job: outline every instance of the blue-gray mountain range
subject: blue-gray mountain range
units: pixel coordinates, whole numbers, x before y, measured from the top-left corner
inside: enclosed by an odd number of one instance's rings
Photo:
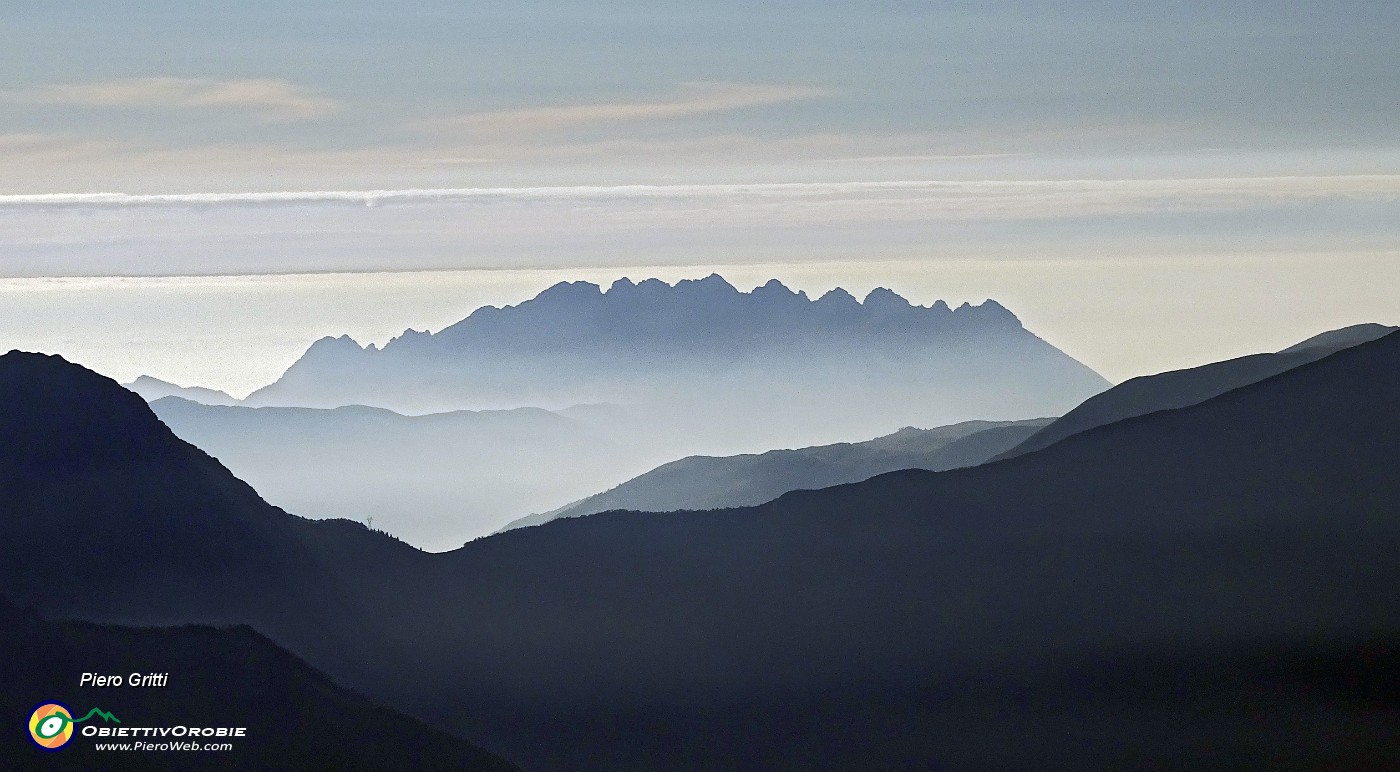
[[[814,300],[775,281],[743,293],[717,275],[669,285],[653,278],[636,284],[623,278],[606,290],[587,282],[560,283],[515,306],[480,308],[462,321],[435,333],[408,331],[381,347],[362,347],[347,336],[318,340],[278,381],[249,395],[246,405],[328,407],[362,403],[409,413],[536,406],[550,409],[597,402],[624,406],[650,427],[649,434],[679,438],[678,453],[749,452],[883,435],[909,425],[929,427],[976,419],[1009,420],[1058,415],[1109,385],[1103,378],[1024,328],[1016,316],[993,300],[977,306],[914,306],[890,290],[876,289],[860,301],[839,287]]]
[[[150,402],[172,396],[208,405],[236,405],[241,401],[222,391],[198,386],[181,386],[143,374],[130,383],[123,384],[126,388],[138,394]]]

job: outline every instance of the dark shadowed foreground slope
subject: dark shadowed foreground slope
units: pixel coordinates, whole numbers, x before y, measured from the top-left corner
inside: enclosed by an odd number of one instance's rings
[[[1157,411],[1186,407],[1319,359],[1341,349],[1382,337],[1396,329],[1377,324],[1361,324],[1322,333],[1279,352],[1252,355],[1192,368],[1133,378],[1089,399],[1000,456],[1007,458],[1042,449],[1068,436],[1096,427]]]
[[[245,620],[341,681],[535,769],[785,769],[1353,767],[1387,762],[1400,751],[1394,681],[1400,605],[1400,335],[1389,335],[1194,405],[1099,427],[1019,458],[948,472],[897,472],[852,485],[792,493],[757,508],[696,513],[608,513],[507,532],[443,555],[425,555],[348,523],[303,521],[266,506],[208,458],[177,441],[110,382],[55,359],[10,355],[0,360],[0,430],[35,437],[37,445],[0,445],[0,482],[13,506],[0,523],[0,587],[52,612],[105,619]]]
[[[317,665],[333,660],[349,667],[370,661],[365,647],[356,636],[327,636],[325,631],[355,619],[386,590],[377,577],[419,562],[424,554],[392,538],[346,521],[307,521],[270,506],[208,455],[175,437],[139,396],[96,374],[52,356],[11,352],[0,359],[0,436],[17,439],[0,444],[0,585],[20,605],[36,604],[48,616],[149,625],[197,622],[216,624],[248,623]]]
[[[877,474],[912,468],[937,471],[979,464],[1015,445],[1048,424],[1052,418],[1006,422],[973,421],[929,429],[907,427],[895,433],[863,442],[838,444],[723,457],[692,456],[668,463],[610,489],[554,511],[534,514],[512,522],[501,530],[537,525],[562,517],[576,517],[612,510],[656,511],[695,510],[758,505],[792,490],[821,488],[863,480]]]
[[[97,751],[97,739],[76,735],[58,751],[44,751],[33,744],[23,730],[0,733],[0,756],[6,769],[65,770],[317,769],[380,772],[427,769],[505,771],[513,767],[462,741],[345,690],[251,629],[196,627],[142,629],[44,620],[0,598],[0,705],[11,729],[19,728],[34,706],[52,701],[67,706],[79,719],[96,706],[112,715],[116,721],[92,720],[92,725],[106,727],[243,727],[247,734],[240,738],[198,738],[197,743],[229,743],[232,749],[215,751]],[[81,672],[128,677],[132,672],[169,674],[164,688],[79,687]],[[190,742],[189,738],[141,736],[136,738],[104,738],[102,742]]]

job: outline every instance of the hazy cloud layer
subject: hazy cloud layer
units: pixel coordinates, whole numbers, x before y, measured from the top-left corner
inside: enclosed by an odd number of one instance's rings
[[[669,98],[645,101],[611,102],[532,107],[472,113],[429,121],[423,124],[424,129],[480,137],[508,137],[612,124],[680,118],[815,98],[828,94],[827,90],[813,87],[735,83],[713,83],[696,82],[682,84],[679,92]]]
[[[758,219],[806,219],[813,213],[845,220],[923,218],[1040,218],[1192,210],[1226,210],[1331,199],[1393,201],[1400,199],[1400,175],[1349,175],[1345,176],[1095,180],[983,180],[677,185],[565,186],[337,191],[161,194],[92,193],[0,195],[0,209],[175,207],[323,205],[504,204],[538,202],[581,205],[610,203],[648,212],[666,222],[682,219],[740,222]]]
[[[83,83],[51,85],[5,93],[6,101],[82,107],[220,109],[242,110],[268,121],[287,121],[311,119],[336,111],[339,106],[335,100],[316,95],[305,88],[284,80],[247,78],[218,80],[204,78],[142,77]]]

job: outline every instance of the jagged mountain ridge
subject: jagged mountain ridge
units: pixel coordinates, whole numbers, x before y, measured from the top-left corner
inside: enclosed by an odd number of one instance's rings
[[[641,411],[658,430],[711,443],[712,448],[678,447],[672,457],[700,452],[730,453],[819,444],[884,434],[908,425],[936,426],[976,419],[1009,420],[1060,414],[1110,385],[1091,370],[1026,330],[1012,313],[997,303],[914,306],[889,290],[875,289],[862,302],[838,288],[815,300],[773,281],[746,293],[715,275],[670,285],[653,278],[636,284],[621,279],[606,290],[587,282],[560,283],[515,306],[480,308],[462,321],[436,333],[409,331],[381,347],[362,347],[346,336],[318,340],[278,381],[251,394],[245,404],[323,407],[368,403],[408,413],[527,406],[558,408],[587,403],[611,403]]]
[[[871,291],[862,302],[840,287],[811,300],[804,291],[792,291],[776,279],[744,293],[715,273],[703,279],[678,281],[674,286],[653,278],[637,283],[620,278],[607,289],[584,281],[559,283],[517,306],[504,308],[486,307],[429,338],[460,346],[495,343],[505,333],[531,348],[545,350],[577,347],[641,356],[683,345],[697,351],[728,354],[814,343],[829,344],[829,338],[858,341],[898,334],[920,335],[939,334],[951,335],[972,328],[1021,326],[1013,314],[994,301],[952,309],[941,300],[928,307],[912,305],[898,294],[881,287]],[[421,345],[425,337],[409,334],[386,345],[384,350]]]
[[[877,287],[862,302],[840,287],[813,300],[803,291],[792,291],[776,279],[744,293],[715,273],[702,280],[682,280],[671,286],[655,278],[636,283],[620,278],[607,289],[586,281],[562,282],[515,306],[479,308],[461,321],[436,333],[409,329],[382,347],[358,345],[349,335],[322,338],[312,345],[306,355],[346,355],[357,351],[391,353],[420,351],[428,347],[515,349],[567,354],[579,349],[632,358],[645,358],[683,345],[698,353],[736,355],[796,345],[829,345],[832,339],[859,342],[895,334],[952,336],[983,328],[1019,329],[1021,324],[1014,314],[992,299],[976,306],[965,303],[954,309],[941,300],[928,307],[913,305],[893,291]]]

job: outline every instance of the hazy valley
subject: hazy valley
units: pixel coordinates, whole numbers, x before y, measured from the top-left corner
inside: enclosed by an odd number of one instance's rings
[[[367,522],[432,551],[448,550],[523,517],[558,510],[676,459],[865,440],[912,425],[929,429],[968,420],[1018,421],[1063,412],[1109,384],[1024,328],[1009,311],[992,301],[976,307],[914,306],[884,289],[860,302],[839,288],[814,301],[774,280],[745,294],[714,274],[698,282],[618,281],[606,292],[585,282],[555,285],[519,307],[483,308],[435,335],[409,331],[383,348],[361,347],[344,337],[319,340],[278,381],[238,402],[209,389],[181,388],[146,378],[134,384],[177,435],[212,454],[270,501],[302,516],[347,518]],[[869,459],[825,459],[806,474],[768,467],[747,495],[712,498],[673,495],[665,509],[760,503],[790,489],[852,482],[896,468],[946,468],[977,463],[1011,445],[985,434],[937,458],[943,434],[903,435],[904,445],[863,444]],[[696,478],[692,490],[724,482]]]

